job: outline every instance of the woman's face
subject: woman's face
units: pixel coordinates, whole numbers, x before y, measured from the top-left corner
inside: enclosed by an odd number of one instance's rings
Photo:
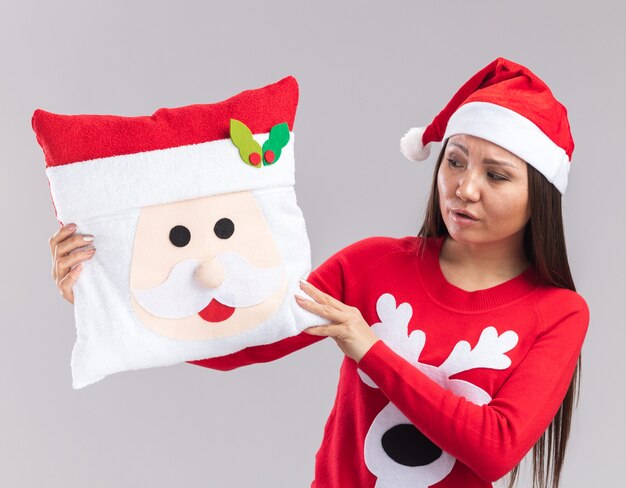
[[[468,244],[483,244],[508,241],[518,243],[523,237],[524,228],[530,217],[528,193],[527,163],[509,151],[495,144],[480,138],[459,133],[449,138],[437,176],[440,210],[449,234],[454,240]],[[472,219],[464,217],[459,212],[471,213]]]

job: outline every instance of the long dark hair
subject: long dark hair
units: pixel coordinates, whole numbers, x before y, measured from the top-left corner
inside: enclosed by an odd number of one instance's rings
[[[560,191],[531,165],[527,164],[529,202],[530,202],[530,218],[525,228],[523,245],[525,253],[532,266],[538,271],[538,276],[543,283],[576,291],[568,262],[564,234]],[[581,368],[581,356],[579,356],[575,370],[563,402],[550,425],[533,447],[533,488],[558,488],[570,429],[573,408],[578,402]],[[440,211],[437,175],[444,156],[447,141],[446,139],[437,160],[432,185],[423,223],[418,235],[424,237],[436,237],[449,235]],[[519,475],[519,463],[510,473],[508,488],[513,488]]]

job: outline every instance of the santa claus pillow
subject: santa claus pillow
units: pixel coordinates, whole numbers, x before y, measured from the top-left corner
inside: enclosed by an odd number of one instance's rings
[[[82,388],[113,373],[225,355],[253,345],[268,344],[301,332],[305,327],[325,322],[297,305],[293,294],[300,294],[298,282],[310,272],[310,244],[294,190],[294,121],[298,98],[298,84],[293,76],[259,89],[245,91],[222,102],[160,109],[150,116],[132,117],[105,115],[60,115],[36,109],[31,123],[43,150],[51,195],[59,224],[77,223],[77,233],[92,234],[97,253],[88,261],[74,287],[74,307],[77,335],[71,362],[74,389]]]

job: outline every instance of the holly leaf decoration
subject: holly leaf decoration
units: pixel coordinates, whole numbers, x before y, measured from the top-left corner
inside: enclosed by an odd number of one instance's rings
[[[240,158],[246,163],[254,167],[261,167],[261,161],[262,149],[259,143],[254,139],[251,130],[242,122],[235,119],[230,119],[230,137],[235,146],[239,149]]]
[[[287,123],[286,122],[275,125],[271,128],[269,133],[269,137],[262,146],[263,162],[264,165],[269,165],[274,163],[279,159],[282,150],[286,145],[290,138],[289,128]]]

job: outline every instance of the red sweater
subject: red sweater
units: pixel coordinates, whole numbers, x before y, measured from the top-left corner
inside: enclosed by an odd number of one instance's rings
[[[358,363],[346,357],[342,363],[336,400],[325,427],[322,443],[316,455],[314,488],[365,488],[488,487],[518,464],[550,424],[568,389],[588,326],[590,312],[582,296],[570,290],[540,285],[533,266],[514,278],[489,289],[467,292],[449,283],[442,273],[438,260],[443,238],[427,238],[423,255],[418,250],[422,238],[369,237],[334,254],[308,277],[309,282],[348,305],[357,307],[380,338]],[[227,370],[254,363],[274,360],[324,338],[303,333],[271,345],[251,347],[227,356],[191,362],[209,368]]]

